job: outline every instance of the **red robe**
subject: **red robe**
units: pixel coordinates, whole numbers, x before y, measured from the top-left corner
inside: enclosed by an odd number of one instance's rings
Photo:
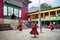
[[[32,23],[32,27],[33,25],[31,32],[30,30],[30,34],[37,35],[39,34],[37,30],[37,25],[34,23]]]
[[[49,27],[52,31],[54,29],[53,25],[50,25]]]
[[[22,22],[18,25],[17,29],[20,31],[22,31]]]

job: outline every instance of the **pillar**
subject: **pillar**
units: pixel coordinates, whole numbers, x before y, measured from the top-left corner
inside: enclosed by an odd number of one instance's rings
[[[27,19],[28,20],[27,16],[28,10],[28,3],[27,2],[23,2],[23,5],[21,13],[22,11],[21,16],[21,18],[26,25],[28,23]]]
[[[28,7],[28,2],[23,2],[22,12],[21,17],[23,20],[27,20],[28,18],[27,19]],[[22,1],[23,1],[24,0],[22,0]]]
[[[40,27],[40,31],[42,34],[42,27],[41,18],[41,14],[39,14],[38,17],[38,26]]]
[[[57,13],[57,11],[55,11],[56,15],[56,18],[58,16]]]
[[[0,0],[0,18],[3,18],[3,0]]]
[[[21,17],[23,20],[27,20],[27,18],[28,8],[22,8],[22,12]]]
[[[45,18],[45,14],[43,12],[43,18]]]
[[[50,17],[50,11],[49,13],[49,19]]]

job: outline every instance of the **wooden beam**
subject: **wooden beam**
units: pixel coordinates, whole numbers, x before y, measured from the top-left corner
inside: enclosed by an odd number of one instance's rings
[[[21,0],[19,1],[25,2],[27,0]]]

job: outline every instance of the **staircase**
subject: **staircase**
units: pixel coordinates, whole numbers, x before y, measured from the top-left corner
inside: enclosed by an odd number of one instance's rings
[[[9,30],[13,30],[13,28],[9,25],[11,24],[0,24],[0,31]]]
[[[28,27],[27,24],[28,26],[28,21],[27,20],[23,20],[22,28],[25,29],[29,28]]]
[[[26,23],[25,25],[23,22],[22,27],[23,29],[27,29]]]
[[[14,19],[16,20],[10,19],[0,19],[0,31],[7,30],[12,30],[12,29],[16,30],[19,23],[19,20]],[[23,21],[23,29],[27,29],[26,23],[27,25],[28,22],[27,21]]]

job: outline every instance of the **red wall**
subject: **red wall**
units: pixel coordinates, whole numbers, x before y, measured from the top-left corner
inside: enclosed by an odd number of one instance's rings
[[[3,0],[0,0],[0,18],[3,18]]]
[[[22,12],[21,17],[23,20],[27,20],[28,18],[27,19],[28,8],[22,8]]]

